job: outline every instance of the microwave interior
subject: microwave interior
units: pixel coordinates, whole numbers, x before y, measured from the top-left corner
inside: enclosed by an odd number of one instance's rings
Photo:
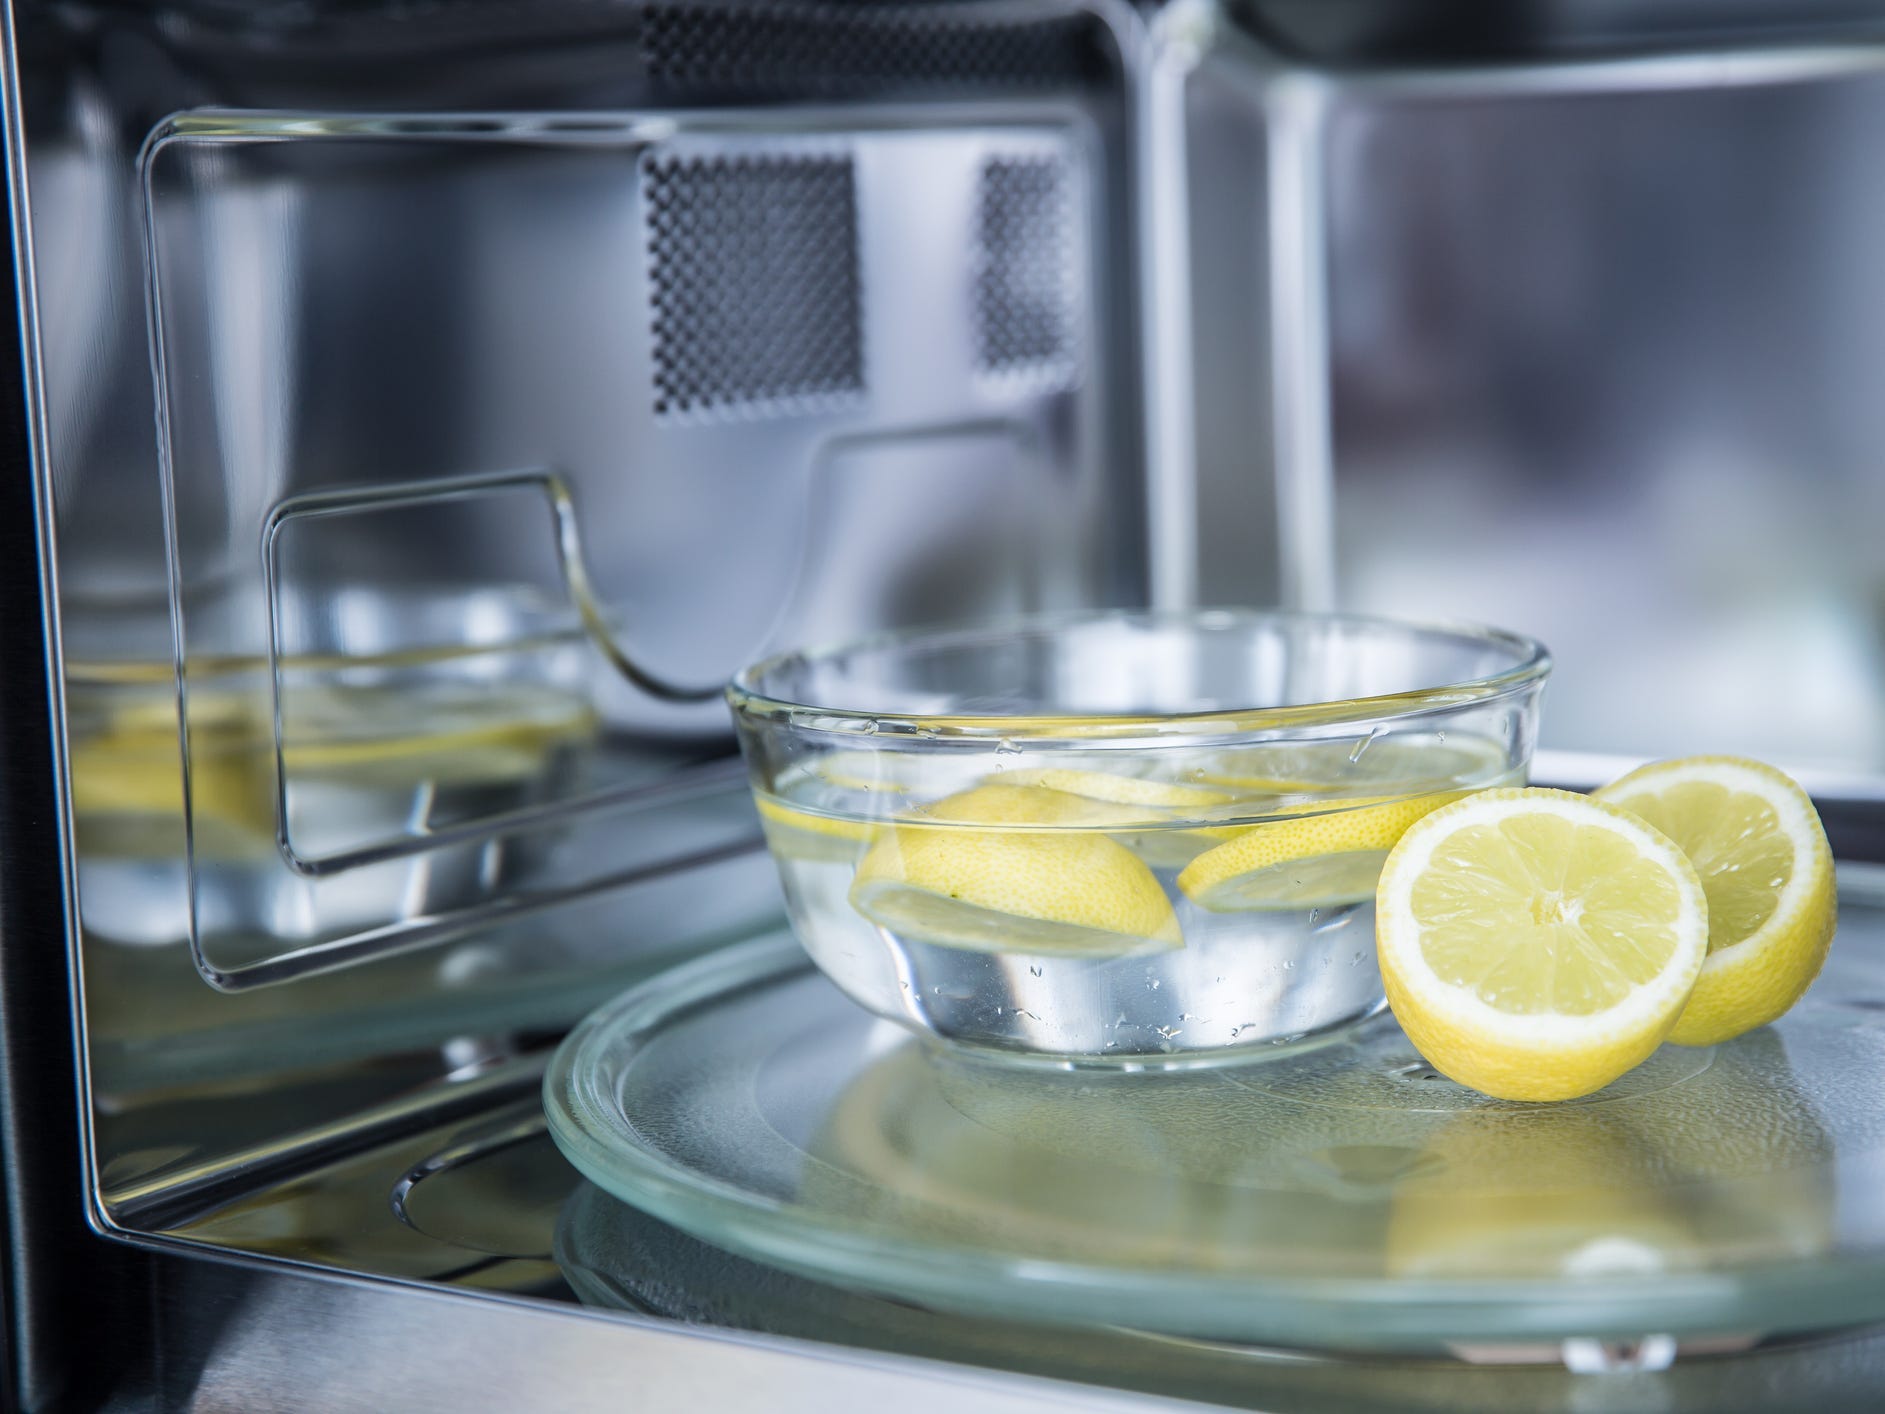
[[[1833,4],[1786,25],[1683,32],[1677,18],[1514,26],[1489,55],[1363,5],[1346,30],[1291,4],[1133,8],[1103,0],[956,3],[122,4],[15,0],[10,148],[32,418],[7,516],[37,533],[10,569],[14,674],[50,676],[49,708],[19,716],[20,761],[36,772],[38,933],[7,929],[7,1023],[56,1060],[7,1080],[64,1137],[40,1158],[9,1138],[24,1193],[59,1216],[12,1256],[27,1294],[13,1337],[22,1406],[237,1408],[668,1404],[1152,1408],[1183,1399],[1258,1409],[1571,1408],[1593,1388],[1669,1408],[1737,1408],[1816,1388],[1829,1408],[1885,1368],[1878,1336],[1690,1350],[1666,1370],[1634,1348],[1389,1352],[1366,1357],[941,1317],[736,1258],[583,1185],[547,1138],[538,1090],[555,1044],[593,1007],[671,965],[780,933],[780,900],[720,692],[732,672],[766,653],[914,625],[1047,610],[1225,603],[1469,615],[1510,562],[1444,540],[1462,524],[1395,476],[1432,476],[1440,498],[1518,465],[1511,490],[1470,491],[1484,542],[1527,554],[1513,519],[1564,487],[1607,487],[1592,466],[1667,429],[1620,401],[1586,429],[1554,425],[1536,389],[1593,355],[1575,311],[1511,309],[1497,293],[1531,267],[1476,264],[1415,179],[1369,187],[1379,173],[1556,172],[1573,236],[1610,103],[1648,123],[1850,140],[1885,122],[1885,54]],[[1807,719],[1794,740],[1856,888],[1885,854],[1885,734],[1858,710]],[[1746,263],[1879,276],[1885,187],[1835,194],[1837,250],[1802,194]],[[1659,752],[1672,711],[1623,718],[1574,712],[1540,773],[1590,786],[1610,753]],[[1824,478],[1877,450],[1876,398],[1835,378],[1822,415]],[[1881,669],[1834,626],[1788,661],[1851,664],[1875,713]],[[116,1335],[78,1362],[50,1331],[106,1292]],[[1812,566],[1843,602],[1878,589],[1857,536]],[[1544,180],[1520,194],[1512,242],[1551,239]],[[1453,272],[1452,303],[1423,325],[1419,289],[1432,268]],[[1795,483],[1742,478],[1728,489],[1757,514]],[[1707,50],[1768,44],[1730,74]],[[1542,444],[1573,450],[1530,475]]]

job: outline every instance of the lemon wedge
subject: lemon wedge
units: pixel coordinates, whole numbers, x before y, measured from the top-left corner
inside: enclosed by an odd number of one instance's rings
[[[1397,1020],[1426,1060],[1448,1077],[1496,1098],[1556,1101],[1599,1090],[1649,1056],[1674,1027],[1703,966],[1708,941],[1708,905],[1698,873],[1674,843],[1633,815],[1583,796],[1555,790],[1502,789],[1476,793],[1434,812],[1408,829],[1383,867],[1377,897],[1377,943],[1385,990]]]
[[[1036,786],[1106,803],[1148,806],[1163,810],[1220,806],[1233,798],[1228,791],[1191,786],[1127,774],[1074,768],[1039,768],[1005,773],[1000,779],[1001,785]]]
[[[996,779],[1005,784],[1036,786],[1061,792],[1106,805],[1121,807],[1116,813],[1122,827],[1114,837],[1153,868],[1180,869],[1207,850],[1241,833],[1243,826],[1204,826],[1161,823],[1168,815],[1177,819],[1222,808],[1236,798],[1232,792],[1116,772],[1068,768],[1045,768],[1008,772]]]
[[[1816,811],[1806,793],[1785,774],[1755,761],[1723,756],[1701,756],[1647,765],[1596,793],[1596,797],[1640,817],[1674,841],[1694,864],[1707,896],[1710,926],[1707,961],[1671,1039],[1685,1045],[1715,1045],[1780,1017],[1804,994],[1824,964],[1836,923],[1836,888],[1831,850]]]
[[[1372,896],[1389,851],[1415,822],[1461,797],[1454,791],[1389,801],[1343,800],[1285,807],[1299,816],[1243,827],[1232,838],[1194,859],[1178,876],[1178,887],[1201,907],[1213,913],[1327,907],[1364,901]]]
[[[935,802],[915,818],[884,828],[859,864],[849,898],[861,915],[901,939],[980,951],[1087,956],[1114,956],[1179,948],[1183,940],[1173,909],[1148,866],[1105,832],[1107,808],[1073,795],[1037,786],[985,784]]]
[[[755,802],[769,847],[778,855],[810,861],[854,861],[864,845],[874,838],[880,827],[877,822],[826,815],[791,804],[774,796],[755,792]]]

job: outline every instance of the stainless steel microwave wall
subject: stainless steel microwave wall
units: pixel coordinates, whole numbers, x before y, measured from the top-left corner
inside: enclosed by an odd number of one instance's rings
[[[5,425],[0,922],[12,1397],[22,1406],[365,1407],[703,1402],[1120,1407],[1125,1387],[1254,1404],[1335,1398],[1338,1387],[1135,1347],[1101,1369],[1092,1339],[985,1348],[972,1358],[1026,1377],[911,1359],[952,1352],[859,1320],[752,1335],[712,1286],[767,1281],[661,1232],[620,1232],[648,1280],[613,1297],[644,1315],[586,1319],[550,1243],[574,1179],[544,1140],[534,1092],[548,1046],[584,1011],[663,962],[774,926],[776,900],[714,688],[763,648],[978,612],[1049,606],[1289,600],[1547,619],[1565,606],[1508,594],[1501,576],[1538,523],[1606,545],[1606,528],[1552,520],[1548,488],[1643,464],[1668,420],[1620,412],[1559,436],[1536,393],[1580,371],[1607,324],[1524,309],[1525,249],[1551,250],[1548,192],[1510,243],[1497,213],[1417,174],[1517,184],[1545,150],[1574,194],[1607,152],[1586,115],[1651,105],[1730,144],[1781,105],[1803,151],[1862,152],[1883,56],[1857,42],[1757,56],[1377,71],[1393,44],[1297,36],[1290,6],[1138,10],[1106,0],[979,0],[882,6],[670,0],[614,5],[13,5],[6,10],[8,169],[22,354]],[[1688,288],[1672,361],[1720,344],[1702,314],[1758,267],[1790,269],[1802,290],[1875,287],[1864,184],[1820,193]],[[1796,454],[1830,427],[1825,476],[1855,484],[1877,406],[1857,377],[1828,375],[1823,419],[1747,402],[1771,364],[1720,357],[1696,377]],[[1873,614],[1851,546],[1799,564]],[[1876,330],[1857,316],[1777,327],[1849,342],[1858,367]],[[1612,722],[1573,694],[1571,747],[1603,745]],[[1861,722],[1833,764],[1877,767]],[[1686,149],[1646,146],[1647,187]],[[1781,317],[1749,287],[1748,328]],[[1650,479],[1681,494],[1679,460]]]

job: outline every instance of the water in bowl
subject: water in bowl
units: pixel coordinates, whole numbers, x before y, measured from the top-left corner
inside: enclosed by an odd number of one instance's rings
[[[1106,759],[1092,768],[1016,757],[997,772],[936,756],[830,753],[788,772],[758,801],[796,932],[820,968],[862,1005],[928,1033],[1020,1054],[1102,1063],[1175,1064],[1261,1051],[1332,1033],[1375,1012],[1383,1003],[1373,937],[1373,888],[1388,847],[1413,820],[1468,791],[1520,781],[1501,742],[1458,737],[1405,738],[1363,754],[1349,744],[1239,748],[1175,770],[1170,758]]]

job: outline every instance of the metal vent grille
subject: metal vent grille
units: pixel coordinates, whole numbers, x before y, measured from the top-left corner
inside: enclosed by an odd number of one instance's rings
[[[734,406],[852,393],[864,387],[855,182],[852,161],[842,156],[755,155],[648,158],[643,166],[652,309],[655,411],[662,415],[707,413]]]
[[[1071,198],[1066,164],[1059,157],[1003,157],[985,162],[980,175],[975,306],[976,359],[983,370],[996,372],[1031,371],[1061,373],[1071,367],[1074,341],[1073,314],[1074,249]]]
[[[647,4],[641,10],[642,57],[651,79],[671,87],[811,94],[852,91],[886,83],[962,85],[1053,86],[1079,82],[1104,68],[1094,22],[1082,15],[997,24],[927,11],[895,13],[883,6],[749,4],[728,5]]]

